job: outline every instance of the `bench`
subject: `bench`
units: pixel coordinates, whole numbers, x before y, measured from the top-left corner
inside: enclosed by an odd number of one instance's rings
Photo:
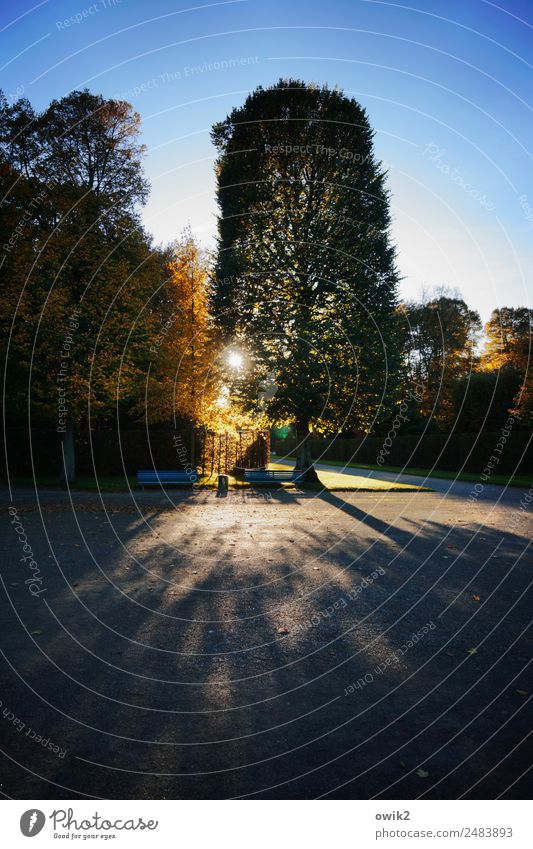
[[[192,484],[198,482],[198,475],[196,471],[174,470],[150,470],[137,470],[137,484],[144,489],[144,486],[151,485],[180,484]]]
[[[244,472],[245,481],[251,483],[296,482],[301,479],[303,472],[298,470],[281,470],[259,469],[245,469]]]

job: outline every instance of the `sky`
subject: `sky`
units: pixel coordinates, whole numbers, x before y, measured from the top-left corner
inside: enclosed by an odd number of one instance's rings
[[[128,100],[142,116],[142,140],[147,147],[145,170],[153,188],[142,218],[158,244],[174,240],[188,223],[206,246],[214,247],[216,232],[214,152],[209,129],[259,85],[266,87],[284,76],[341,87],[365,107],[375,132],[375,153],[387,168],[402,298],[416,298],[436,285],[456,288],[485,321],[496,306],[531,306],[533,254],[532,83],[533,51],[533,0],[423,0],[402,3],[377,0],[230,0],[223,2],[112,0],[17,0],[16,4],[3,2],[0,13],[1,65],[0,85],[10,101],[24,95],[38,111],[73,90],[83,88]]]

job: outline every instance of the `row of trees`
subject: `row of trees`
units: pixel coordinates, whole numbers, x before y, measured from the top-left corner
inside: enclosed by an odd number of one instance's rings
[[[142,168],[139,116],[129,104],[75,91],[37,115],[26,100],[0,106],[0,242],[2,246],[0,306],[4,352],[4,405],[10,420],[51,425],[63,435],[63,475],[73,478],[75,428],[123,427],[139,421],[222,431],[247,425],[294,424],[300,440],[299,466],[314,476],[307,438],[311,431],[342,435],[386,431],[400,404],[409,401],[404,430],[497,428],[509,409],[528,427],[533,421],[532,388],[529,365],[531,310],[497,309],[486,328],[487,342],[482,351],[480,318],[456,293],[442,290],[417,302],[400,304],[385,173],[373,150],[373,133],[364,108],[341,92],[283,79],[270,89],[256,91],[212,131],[218,155],[219,244],[215,258],[203,251],[189,230],[170,248],[155,247],[140,223],[140,210],[149,192]]]
[[[526,308],[502,308],[494,310],[482,334],[482,325],[478,313],[470,309],[458,293],[441,290],[431,296],[426,296],[419,303],[411,302],[400,305],[399,316],[403,332],[403,357],[406,375],[406,396],[409,400],[410,415],[403,427],[404,432],[418,432],[426,429],[448,431],[453,428],[458,432],[497,431],[511,412],[525,428],[533,425],[533,384],[531,378],[531,331],[533,324],[533,311]]]
[[[139,142],[140,119],[129,104],[80,91],[52,103],[43,113],[36,114],[26,99],[9,106],[2,98],[0,113],[1,266],[0,317],[2,322],[4,415],[8,423],[51,426],[63,436],[63,475],[70,480],[74,475],[74,435],[77,428],[119,426],[138,420],[208,423],[216,388],[215,331],[207,311],[207,276],[209,260],[189,232],[171,248],[156,248],[140,223],[139,210],[147,199],[148,187],[142,171],[143,149]]]

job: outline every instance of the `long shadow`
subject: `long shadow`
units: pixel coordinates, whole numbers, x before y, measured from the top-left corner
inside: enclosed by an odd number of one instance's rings
[[[317,493],[317,497],[321,500],[338,509],[352,518],[357,520],[363,523],[378,533],[386,536],[391,535],[393,531],[407,541],[410,537],[410,533],[398,531],[398,529],[368,512],[361,509],[354,504],[341,498],[331,491],[323,490]]]

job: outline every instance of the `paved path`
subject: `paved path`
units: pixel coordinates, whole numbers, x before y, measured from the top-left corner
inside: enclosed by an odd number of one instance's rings
[[[224,499],[212,492],[108,494],[41,492],[38,503],[30,488],[14,491],[14,515],[5,492],[0,512],[4,561],[0,639],[1,792],[16,798],[314,798],[484,798],[529,796],[531,705],[531,510],[520,489],[470,502],[459,492],[358,493],[232,492]]]
[[[508,493],[513,501],[521,488],[510,487],[485,483],[476,485],[476,481],[468,482],[459,480],[438,478],[429,476],[405,474],[400,472],[389,472],[353,467],[344,467],[318,462],[315,466],[317,472],[326,471],[412,485],[428,487],[437,492],[468,498],[471,496],[477,499],[497,501],[501,499],[507,500]],[[282,461],[273,456],[272,461],[286,468],[294,468],[294,461]]]

